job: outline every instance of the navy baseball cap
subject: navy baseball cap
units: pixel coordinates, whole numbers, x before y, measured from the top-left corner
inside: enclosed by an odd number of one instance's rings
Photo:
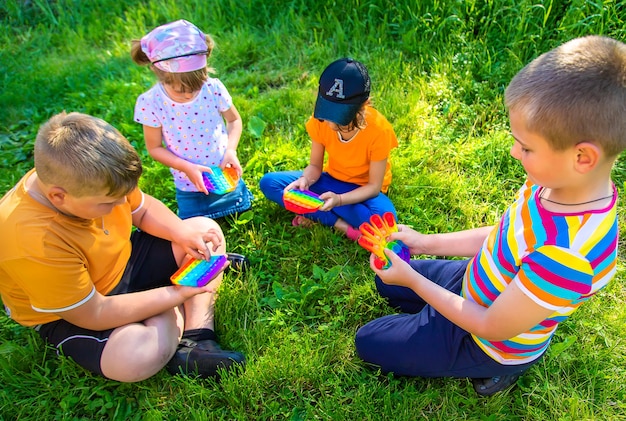
[[[348,125],[355,117],[364,102],[369,98],[371,82],[366,67],[361,63],[351,58],[342,58],[331,63],[323,72],[319,81],[319,89],[314,111],[314,117],[320,120],[327,120],[342,126]]]

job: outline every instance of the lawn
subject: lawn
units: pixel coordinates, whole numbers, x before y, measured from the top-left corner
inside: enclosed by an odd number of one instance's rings
[[[264,199],[257,182],[268,171],[304,168],[308,162],[309,140],[303,125],[313,110],[318,78],[325,66],[339,57],[351,56],[366,64],[371,75],[373,104],[391,121],[401,144],[393,153],[394,177],[389,195],[397,207],[400,222],[426,233],[445,232],[495,223],[525,179],[522,167],[508,154],[512,143],[502,96],[511,77],[534,57],[574,37],[598,33],[626,41],[626,4],[620,1],[406,0],[391,2],[380,0],[203,1],[139,0],[3,0],[0,7],[0,192],[6,193],[33,164],[32,145],[39,126],[58,111],[81,111],[110,121],[138,148],[146,168],[140,186],[176,211],[173,183],[167,168],[151,159],[144,148],[141,126],[133,122],[134,100],[156,81],[150,71],[130,60],[130,42],[162,23],[185,18],[214,37],[218,46],[209,63],[229,90],[245,124],[239,148],[245,179],[256,197],[252,210],[222,222],[230,250],[248,255],[254,268],[245,274],[227,274],[217,303],[217,330],[224,345],[245,352],[248,362],[245,372],[226,376],[221,382],[171,376],[164,370],[150,380],[126,385],[93,376],[45,346],[34,332],[16,324],[0,311],[0,420],[168,420],[173,419],[288,420],[607,420],[626,419],[626,300],[624,247],[614,282],[560,326],[547,356],[520,379],[516,388],[490,398],[478,398],[467,379],[402,378],[383,374],[363,364],[355,354],[353,339],[357,328],[370,320],[393,312],[376,293],[366,251],[331,230],[318,226],[307,229],[291,227],[291,214]],[[621,159],[614,168],[614,181],[623,196],[626,180],[626,167]],[[624,205],[620,204],[620,238],[624,238]]]

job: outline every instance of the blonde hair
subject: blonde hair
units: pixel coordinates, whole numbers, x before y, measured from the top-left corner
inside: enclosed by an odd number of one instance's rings
[[[141,48],[141,40],[131,40],[131,58],[137,64],[142,66],[149,65],[151,69],[161,83],[178,87],[183,92],[193,92],[198,91],[207,80],[210,73],[216,73],[212,67],[207,67],[193,71],[181,73],[174,73],[163,71],[152,64],[147,56]],[[208,60],[215,46],[214,41],[210,35],[205,34],[205,39],[207,47],[207,51],[206,55]]]
[[[588,141],[602,148],[608,156],[617,156],[626,146],[626,44],[610,38],[601,36],[588,36],[572,40],[538,57],[522,69],[512,80],[505,92],[505,104],[509,110],[523,113],[528,130],[544,137],[557,150],[562,150],[584,141]]]
[[[37,135],[34,148],[35,169],[39,178],[46,184],[62,187],[71,195],[78,197],[101,194],[104,190],[106,195],[113,197],[123,196],[136,188],[142,169],[140,157],[124,136],[110,124],[96,117],[74,112],[69,114],[62,112],[49,119],[40,129]]]

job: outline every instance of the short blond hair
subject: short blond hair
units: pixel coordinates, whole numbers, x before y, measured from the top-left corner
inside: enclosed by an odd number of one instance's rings
[[[584,141],[588,141],[602,148],[608,156],[617,156],[626,146],[626,44],[608,37],[594,35],[571,40],[538,57],[522,69],[512,80],[505,92],[505,104],[509,110],[523,113],[529,131],[542,135],[557,150],[562,150]]]
[[[137,186],[142,170],[140,158],[136,151],[123,135],[106,121],[92,116],[75,112],[69,113],[62,112],[49,119],[40,129],[37,135],[34,148],[35,169],[39,178],[46,184],[62,187],[73,196],[80,197],[105,193],[107,196],[119,197],[129,193]]]

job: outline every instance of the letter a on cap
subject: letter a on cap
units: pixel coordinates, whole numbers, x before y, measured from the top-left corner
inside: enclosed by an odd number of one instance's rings
[[[343,86],[343,80],[341,79],[335,79],[335,81],[333,85],[326,93],[326,95],[330,97],[335,96],[332,94],[336,93],[336,97],[339,99],[345,99],[344,91]]]

